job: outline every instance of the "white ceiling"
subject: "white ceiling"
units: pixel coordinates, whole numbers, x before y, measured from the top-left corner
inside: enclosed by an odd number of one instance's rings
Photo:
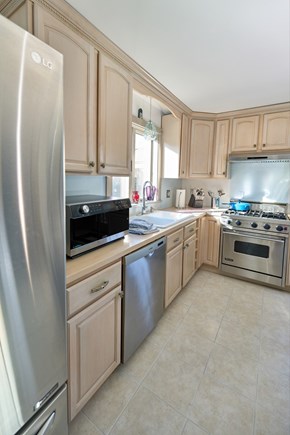
[[[118,0],[66,0],[77,10],[190,108],[195,111],[218,112],[285,102],[290,100],[290,19],[289,0]]]

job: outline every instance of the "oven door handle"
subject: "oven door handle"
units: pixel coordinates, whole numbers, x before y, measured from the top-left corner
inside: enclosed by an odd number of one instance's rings
[[[264,237],[258,235],[254,235],[247,233],[227,231],[223,231],[223,234],[236,235],[254,239],[262,240],[275,241],[285,243],[286,239],[286,237],[282,237],[280,238],[275,236],[271,237]]]

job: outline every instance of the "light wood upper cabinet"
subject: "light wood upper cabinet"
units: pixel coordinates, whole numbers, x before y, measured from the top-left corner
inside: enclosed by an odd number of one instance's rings
[[[183,114],[182,116],[181,133],[180,155],[180,159],[179,176],[181,178],[187,178],[188,176],[188,164],[189,142],[189,119],[187,115]]]
[[[73,317],[68,322],[68,343],[69,349],[68,353],[69,363],[69,419],[72,420],[85,404],[120,363],[121,312],[120,286],[118,287]]]
[[[163,178],[179,178],[179,170],[180,150],[181,128],[181,123],[180,119],[171,114],[162,116],[162,148]]]
[[[286,112],[271,113],[265,114],[263,118],[262,146],[262,150],[268,150],[272,151],[277,150],[290,150],[290,111],[284,111]]]
[[[207,177],[211,176],[212,168],[212,157],[213,143],[214,125],[214,121],[200,120],[191,120],[191,135],[189,157],[189,177]]]
[[[132,109],[132,86],[131,77],[128,71],[123,68],[115,61],[102,53],[100,53],[99,60],[99,103],[98,146],[98,172],[101,174],[124,175],[129,175],[131,171],[132,159],[132,135],[131,131]]]
[[[231,151],[233,152],[240,151],[238,152],[249,151],[253,152],[257,150],[258,145],[259,123],[259,116],[257,115],[255,116],[249,116],[238,118],[234,118],[233,121],[232,133],[231,142]]]
[[[58,51],[63,54],[64,70],[63,80],[64,86],[64,118],[66,171],[86,173],[95,172],[96,160],[96,125],[97,115],[96,111],[97,97],[97,53],[93,46],[59,20],[42,8],[35,4],[34,8],[35,12],[35,35],[42,40]]]
[[[218,178],[225,178],[227,174],[227,163],[228,151],[229,135],[229,131],[230,119],[224,120],[218,120],[216,124],[216,129],[215,142],[213,162],[213,177]]]

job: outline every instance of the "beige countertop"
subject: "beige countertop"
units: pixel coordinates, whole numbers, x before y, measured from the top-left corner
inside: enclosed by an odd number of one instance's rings
[[[154,241],[175,231],[184,226],[188,223],[198,219],[206,214],[220,214],[222,210],[216,209],[188,209],[178,210],[174,208],[166,210],[179,213],[183,212],[188,213],[188,217],[180,222],[164,229],[161,229],[157,232],[146,235],[141,235],[127,234],[124,238],[77,257],[73,259],[67,259],[66,264],[66,285],[68,287],[91,275],[97,271],[119,260],[124,256]]]

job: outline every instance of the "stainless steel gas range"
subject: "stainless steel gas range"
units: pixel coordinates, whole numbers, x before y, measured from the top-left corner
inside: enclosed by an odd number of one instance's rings
[[[286,213],[286,205],[262,204],[253,203],[250,210],[245,212],[236,211],[229,209],[221,215],[222,235],[220,266],[221,270],[230,274],[281,287],[285,287],[285,280],[290,221]]]

